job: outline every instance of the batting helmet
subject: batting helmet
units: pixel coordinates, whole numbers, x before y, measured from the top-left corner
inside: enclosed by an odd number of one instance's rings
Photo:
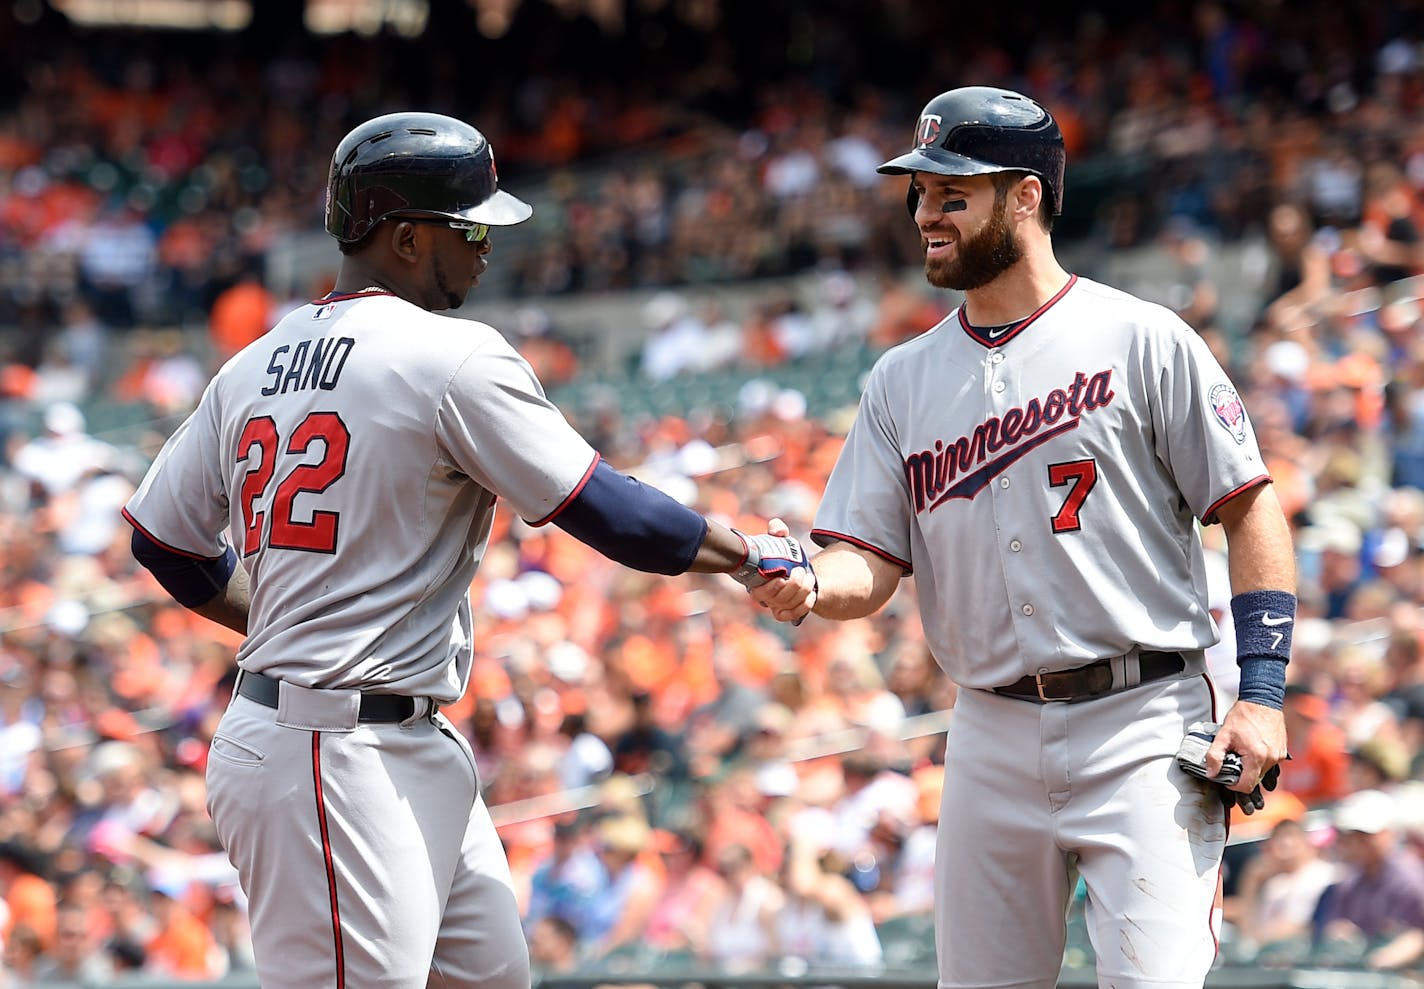
[[[497,171],[490,143],[480,131],[461,120],[433,113],[403,112],[376,117],[352,129],[337,146],[329,170],[325,217],[328,233],[345,243],[360,241],[379,221],[393,214],[407,214],[503,226],[521,222],[533,214],[531,206],[498,188]]]
[[[1024,171],[1039,177],[1044,185],[1054,214],[1061,213],[1066,155],[1061,131],[1050,113],[1038,103],[1018,93],[1003,89],[976,86],[954,89],[938,95],[927,104],[919,116],[914,137],[914,149],[879,166],[877,171],[883,174],[910,174],[924,172],[956,176],[979,175],[1010,171]],[[910,205],[912,213],[918,201],[911,190]]]

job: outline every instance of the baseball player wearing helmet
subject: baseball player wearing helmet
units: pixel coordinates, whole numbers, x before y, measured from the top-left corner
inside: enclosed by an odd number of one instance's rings
[[[738,534],[607,466],[548,400],[527,362],[489,325],[437,314],[461,306],[489,262],[491,229],[526,220],[532,208],[500,188],[490,143],[468,123],[431,113],[397,113],[366,121],[340,141],[330,166],[326,221],[344,256],[334,292],[294,311],[220,369],[195,410],[167,442],[127,507],[135,554],[180,603],[245,634],[234,697],[213,737],[207,773],[209,811],[248,896],[259,979],[265,987],[466,987],[528,989],[530,964],[506,861],[485,805],[469,744],[437,710],[466,689],[472,663],[470,582],[482,559],[497,498],[536,526],[553,522],[622,564],[657,573],[728,572],[749,586],[807,565],[794,539]]]
[[[937,859],[936,927],[940,987],[1053,987],[1065,947],[1065,907],[1081,874],[1101,986],[1201,987],[1215,955],[1219,872],[1227,831],[1225,800],[1259,798],[1258,784],[1287,752],[1281,703],[1295,604],[1290,534],[1237,392],[1200,337],[1169,310],[1064,271],[1054,256],[1050,231],[1065,194],[1063,139],[1050,113],[1018,92],[971,86],[937,95],[919,115],[911,149],[878,170],[908,177],[910,210],[922,239],[929,283],[964,292],[964,303],[930,331],[885,353],[875,366],[814,522],[814,572],[768,583],[750,593],[781,620],[860,618],[885,605],[902,577],[914,573],[925,634],[939,663],[961,687],[948,741]],[[1242,682],[1240,700],[1217,718],[1202,652],[1215,641],[1197,521],[1225,528]],[[1205,771],[1216,777],[1229,750],[1241,758],[1241,779],[1227,792],[1182,770],[1175,758],[1189,727],[1219,721]]]

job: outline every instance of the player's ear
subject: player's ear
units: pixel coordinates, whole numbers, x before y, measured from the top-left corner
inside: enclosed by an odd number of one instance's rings
[[[1044,188],[1041,178],[1031,174],[1026,174],[1015,186],[1013,208],[1017,219],[1026,220],[1032,219],[1036,215],[1043,200]]]
[[[404,220],[398,220],[391,225],[390,238],[390,246],[393,254],[400,259],[413,263],[419,260],[420,256],[419,234],[417,224]]]

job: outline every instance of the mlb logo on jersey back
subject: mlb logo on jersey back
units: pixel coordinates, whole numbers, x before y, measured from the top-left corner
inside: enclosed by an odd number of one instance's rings
[[[1209,400],[1216,419],[1234,437],[1238,444],[1244,443],[1246,439],[1247,420],[1243,404],[1234,388],[1228,383],[1219,383],[1213,387],[1209,393]]]
[[[336,310],[336,303],[328,303],[319,308],[314,314],[312,318],[318,320],[330,318]]]

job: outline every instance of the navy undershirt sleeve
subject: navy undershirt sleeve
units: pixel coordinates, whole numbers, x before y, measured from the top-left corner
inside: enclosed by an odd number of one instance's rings
[[[206,603],[224,591],[236,567],[237,559],[233,549],[229,546],[223,556],[215,558],[189,556],[165,547],[136,528],[131,539],[131,550],[136,560],[152,573],[161,586],[180,604],[190,608]]]
[[[601,460],[580,492],[567,504],[554,520],[555,524],[613,561],[640,571],[669,575],[682,574],[690,567],[706,536],[707,520],[656,488],[620,473]]]

